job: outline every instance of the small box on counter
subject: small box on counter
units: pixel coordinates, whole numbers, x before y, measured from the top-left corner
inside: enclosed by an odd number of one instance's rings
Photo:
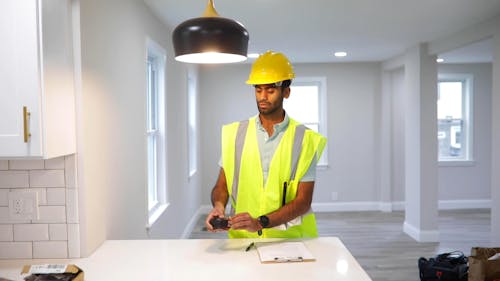
[[[25,265],[22,270],[21,274],[26,275],[24,278],[25,281],[47,281],[51,280],[66,281],[84,281],[84,272],[80,268],[75,265],[71,264],[39,264],[37,265]]]

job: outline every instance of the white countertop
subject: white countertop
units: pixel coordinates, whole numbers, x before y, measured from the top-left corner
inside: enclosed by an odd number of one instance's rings
[[[260,281],[271,280],[305,280],[309,281],[320,280],[354,280],[358,281],[371,280],[365,272],[339,239],[335,237],[323,237],[302,241],[317,260],[310,262],[302,262],[267,264],[262,264],[255,247],[246,253],[245,249],[254,239],[202,239],[180,240],[108,240],[88,258],[68,260],[0,260],[0,277],[16,280],[23,280],[20,272],[23,265],[28,264],[59,263],[73,263],[80,267],[85,273],[85,281],[137,281],[141,280],[148,281],[187,280],[191,281],[216,280]]]

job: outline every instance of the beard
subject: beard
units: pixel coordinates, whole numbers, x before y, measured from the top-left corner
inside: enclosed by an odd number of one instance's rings
[[[260,114],[265,115],[272,115],[279,111],[282,107],[282,102],[275,104],[265,101],[258,102],[257,100],[257,107]]]

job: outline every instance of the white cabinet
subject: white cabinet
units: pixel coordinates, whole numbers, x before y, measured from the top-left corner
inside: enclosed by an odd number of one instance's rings
[[[76,152],[75,119],[75,99],[71,0],[1,0],[0,6],[0,158],[51,158]],[[30,114],[23,114],[23,107]]]

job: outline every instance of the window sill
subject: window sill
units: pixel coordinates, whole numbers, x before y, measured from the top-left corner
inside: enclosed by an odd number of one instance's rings
[[[189,180],[195,176],[197,172],[197,170],[195,169],[191,170],[189,173],[188,180]]]
[[[154,210],[148,214],[148,223],[145,228],[149,230],[163,213],[164,213],[167,208],[169,204],[162,204],[159,206]]]
[[[439,161],[438,164],[439,167],[471,167],[476,165],[476,162],[473,160],[450,160],[446,161]]]

